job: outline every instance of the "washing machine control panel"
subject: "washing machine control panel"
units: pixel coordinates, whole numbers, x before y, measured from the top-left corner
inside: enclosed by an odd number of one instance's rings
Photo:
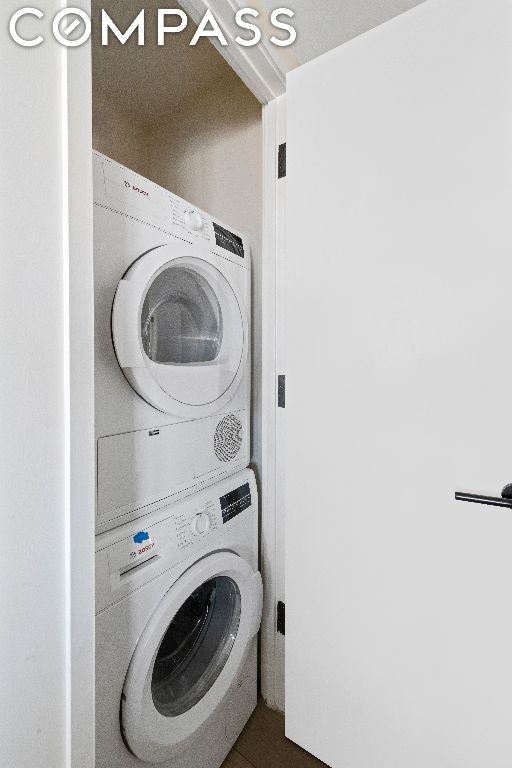
[[[175,523],[177,544],[180,550],[192,548],[198,540],[202,540],[216,532],[219,526],[219,511],[214,500],[209,500],[190,511],[188,509],[176,514],[174,519]]]
[[[196,542],[216,533],[222,526],[228,523],[240,514],[252,504],[251,492],[249,483],[245,483],[216,499],[211,499],[191,511],[185,510],[181,513],[176,513],[175,520],[177,543],[180,550],[193,547]]]
[[[217,499],[209,500],[191,513],[184,512],[175,516],[178,547],[182,549],[192,546],[196,541],[216,532],[219,527],[229,522],[240,514],[252,504],[251,492],[249,482],[244,484]]]
[[[217,491],[210,487],[163,509],[151,517],[141,518],[138,523],[128,524],[102,535],[97,539],[98,547],[96,553],[96,592],[97,610],[114,603],[153,579],[158,575],[203,552],[215,550],[216,540],[223,541],[223,536],[230,528],[241,525],[242,513],[246,510],[255,515],[257,502],[254,485],[246,481],[234,486],[225,481]],[[243,480],[249,476],[248,470]]]

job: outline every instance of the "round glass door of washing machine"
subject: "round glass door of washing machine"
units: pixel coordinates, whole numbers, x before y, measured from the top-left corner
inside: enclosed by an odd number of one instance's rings
[[[139,258],[120,281],[115,295],[112,316],[113,341],[118,361],[129,383],[142,398],[161,411],[177,415],[208,415],[220,409],[233,395],[240,382],[247,356],[247,322],[243,312],[241,298],[223,273],[207,260],[200,257],[192,246],[172,244],[153,249]]]
[[[150,762],[157,762],[181,753],[207,726],[208,720],[225,699],[231,695],[249,647],[260,625],[262,592],[260,573],[253,571],[244,559],[230,552],[217,552],[199,561],[182,575],[163,597],[140,638],[132,658],[124,686],[121,704],[121,723],[124,739],[133,753],[141,759]]]
[[[240,593],[235,581],[228,577],[219,575],[208,580],[199,586],[182,605],[170,623],[162,640],[153,665],[151,687],[153,702],[159,713],[167,717],[176,717],[186,712],[198,703],[211,687],[221,672],[230,654],[237,635],[240,618]]]

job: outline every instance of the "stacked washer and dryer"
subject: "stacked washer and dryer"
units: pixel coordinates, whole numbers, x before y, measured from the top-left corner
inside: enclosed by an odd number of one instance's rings
[[[250,358],[251,261],[248,239],[167,191],[100,154],[94,153],[95,360],[97,467],[96,608],[96,768],[141,768],[154,763],[169,768],[218,768],[256,705],[257,634],[261,618],[262,590],[258,564],[257,488],[250,464]]]

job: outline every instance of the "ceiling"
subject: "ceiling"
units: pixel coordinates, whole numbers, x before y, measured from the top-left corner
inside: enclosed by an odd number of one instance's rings
[[[120,109],[141,123],[150,124],[173,112],[183,100],[203,92],[221,78],[229,88],[230,82],[240,84],[237,76],[208,39],[203,38],[192,48],[188,45],[197,27],[190,20],[184,33],[168,35],[164,46],[160,47],[150,42],[157,40],[156,23],[158,7],[180,8],[177,3],[164,3],[160,0],[92,0],[92,15],[94,31],[92,41],[93,87],[109,99]],[[108,46],[101,46],[101,9],[105,9],[121,30],[125,31],[143,7],[146,11],[146,44],[143,49],[138,47],[135,34],[122,46],[111,33]]]
[[[162,7],[180,8],[177,2],[166,3],[161,0],[92,0],[92,13],[94,33],[92,38],[93,82],[95,93],[100,93],[120,109],[140,123],[149,125],[174,112],[182,101],[206,91],[221,79],[227,89],[240,87],[240,80],[208,38],[202,38],[194,48],[188,46],[196,28],[190,20],[184,33],[167,36],[165,46],[156,46],[156,30],[157,8]],[[296,55],[294,60],[304,63],[407,10],[424,0],[286,0],[285,5],[296,12],[293,22],[298,32],[297,42],[289,49],[278,49],[276,53],[286,50]],[[101,9],[105,9],[121,30],[126,30],[142,8],[146,10],[146,43],[143,56],[134,34],[123,47],[111,33],[108,46],[101,46]],[[272,10],[280,4],[275,0],[257,0],[256,7],[263,2]]]
[[[293,21],[298,33],[297,40],[294,45],[295,53],[301,63],[305,63],[351,39],[420,4],[423,0],[288,0],[282,4],[294,11],[296,15]],[[278,4],[273,0],[264,0],[269,9],[274,9]]]

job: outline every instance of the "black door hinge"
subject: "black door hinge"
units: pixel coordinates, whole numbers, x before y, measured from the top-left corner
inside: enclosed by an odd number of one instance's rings
[[[285,375],[278,375],[278,408],[285,408],[286,402],[286,383],[285,379],[286,379]]]
[[[277,632],[285,636],[285,605],[281,600],[277,604]]]
[[[278,150],[278,179],[286,177],[286,143],[284,143],[279,145]]]

